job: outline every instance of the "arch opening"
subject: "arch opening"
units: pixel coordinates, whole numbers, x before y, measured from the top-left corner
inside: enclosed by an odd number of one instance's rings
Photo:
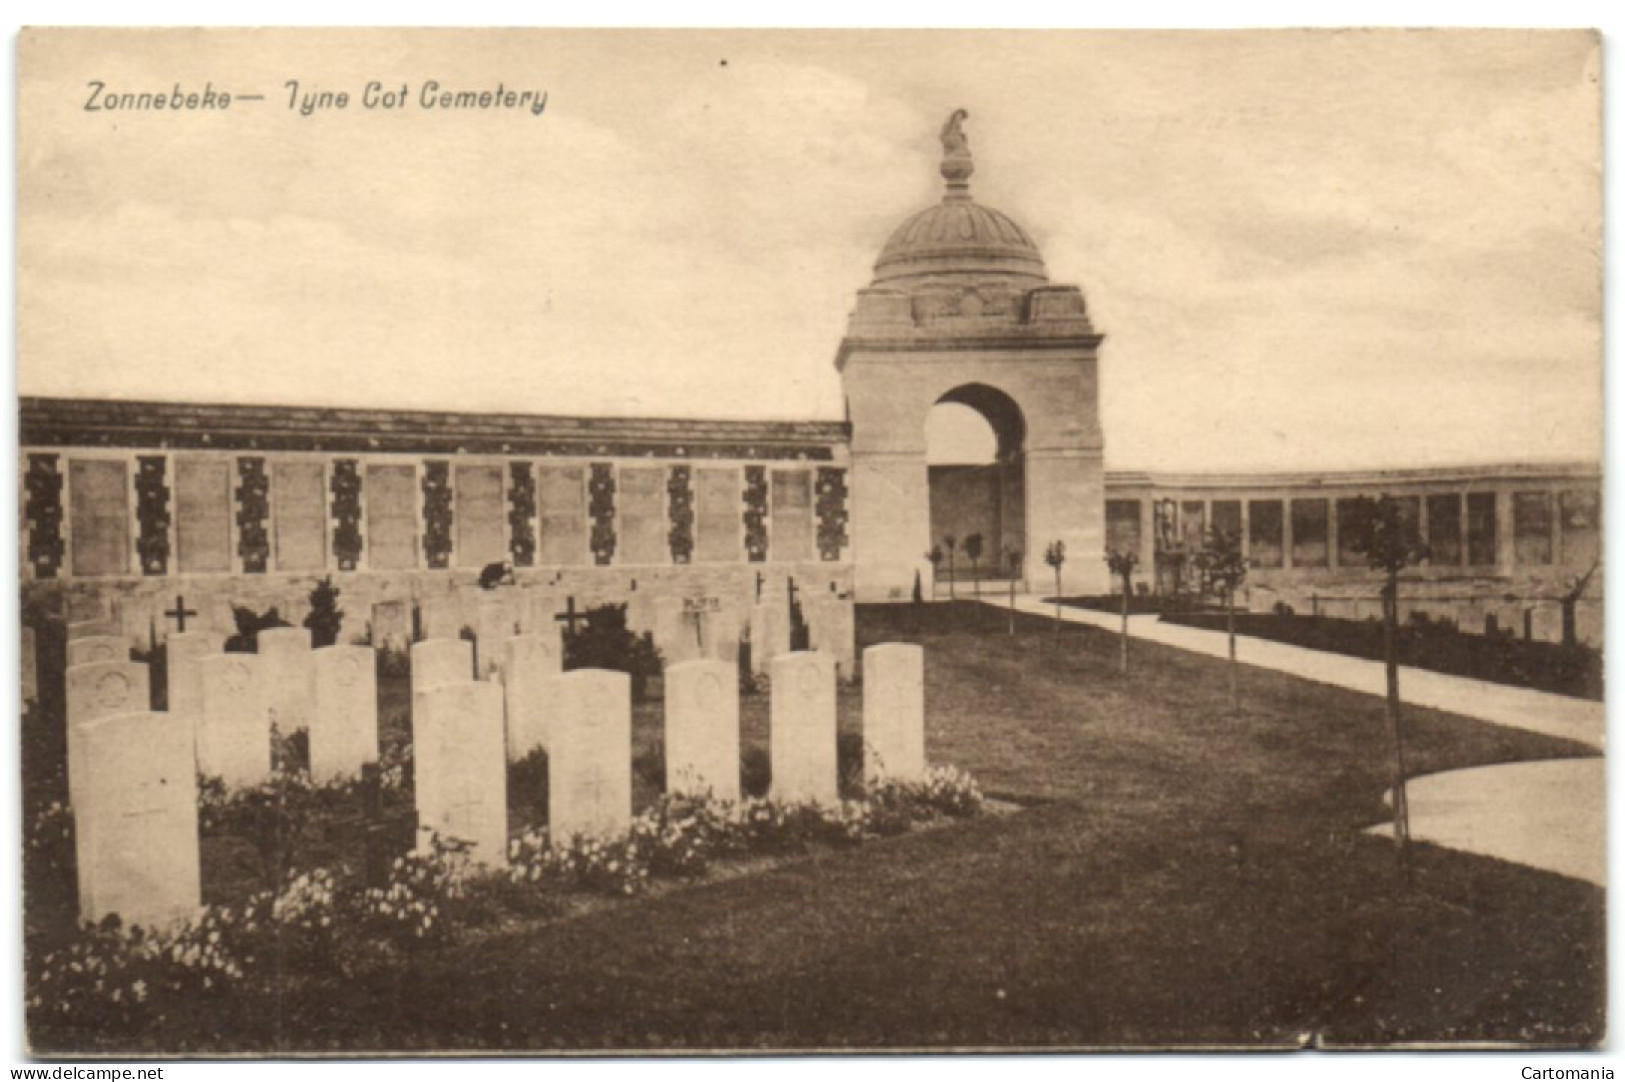
[[[1025,548],[1025,421],[1019,406],[1005,393],[985,384],[965,384],[942,395],[926,416],[926,435],[931,548],[942,555],[937,567],[938,592],[953,596],[961,584],[969,584],[975,593],[983,582],[1020,578]]]

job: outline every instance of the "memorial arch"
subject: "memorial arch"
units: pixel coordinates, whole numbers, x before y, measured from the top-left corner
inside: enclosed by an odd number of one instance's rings
[[[954,565],[957,578],[1003,579],[1009,576],[1009,557],[1025,553],[1025,422],[1019,406],[1006,393],[986,384],[965,384],[948,391],[932,406],[927,419],[927,450],[931,543],[941,544],[951,535],[961,543],[973,535],[982,538],[982,554],[978,562],[967,566],[963,548]]]
[[[951,117],[942,134],[943,201],[910,217],[896,229],[879,255],[872,284],[860,291],[835,363],[842,376],[851,431],[854,568],[858,600],[893,600],[909,597],[916,579],[932,575],[926,557],[950,516],[998,524],[998,543],[982,532],[990,556],[1009,544],[1022,550],[1019,578],[1036,586],[1053,582],[1042,558],[1046,546],[1060,540],[1069,553],[1061,584],[1067,592],[1103,592],[1107,585],[1104,564],[1102,440],[1098,412],[1098,349],[1102,340],[1090,322],[1082,293],[1076,286],[1053,284],[1033,239],[1009,217],[972,199],[968,186],[973,167],[960,110]],[[983,416],[995,432],[997,454],[980,481],[940,470],[934,482],[926,437],[928,415],[942,403],[967,406]]]

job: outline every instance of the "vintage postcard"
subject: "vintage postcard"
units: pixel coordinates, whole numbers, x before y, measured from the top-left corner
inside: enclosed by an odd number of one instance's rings
[[[1592,1049],[1605,1039],[1601,39],[1594,31],[1187,31],[29,29],[17,41],[19,499],[25,1041],[38,1058],[1394,1048]]]

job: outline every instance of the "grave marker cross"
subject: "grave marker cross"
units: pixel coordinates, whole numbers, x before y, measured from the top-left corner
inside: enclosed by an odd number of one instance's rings
[[[187,609],[184,604],[183,596],[178,594],[176,598],[176,604],[174,609],[165,611],[164,615],[175,619],[178,624],[178,632],[184,633],[186,629],[186,617],[200,615],[196,610]]]
[[[572,636],[576,634],[576,621],[586,621],[586,614],[577,612],[574,598],[572,594],[567,600],[566,612],[555,614],[555,620],[566,624],[567,635]]]

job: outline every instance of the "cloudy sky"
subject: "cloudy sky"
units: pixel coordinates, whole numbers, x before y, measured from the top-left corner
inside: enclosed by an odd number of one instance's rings
[[[1601,454],[1599,50],[1588,35],[1549,32],[999,33],[439,32],[24,32],[19,55],[19,392],[26,394],[608,414],[839,418],[842,398],[833,360],[853,297],[894,225],[939,197],[937,130],[952,107],[969,109],[975,197],[1009,213],[1037,239],[1053,278],[1081,285],[1105,342],[1100,381],[1110,468],[1301,468],[1597,457]],[[120,91],[217,88],[266,96],[219,113],[86,112],[92,79]],[[415,95],[430,78],[450,89],[545,89],[543,115],[421,110]],[[287,80],[311,91],[348,91],[350,107],[305,117],[288,108]],[[414,96],[406,109],[364,110],[358,97],[371,79]]]

